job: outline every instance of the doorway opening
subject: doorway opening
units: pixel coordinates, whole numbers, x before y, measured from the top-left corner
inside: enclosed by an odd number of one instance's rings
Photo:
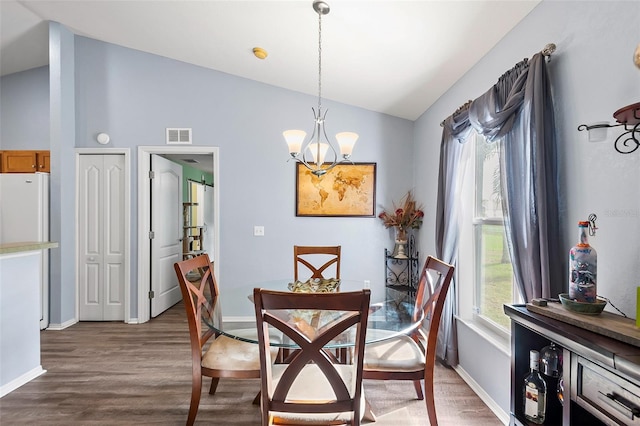
[[[213,178],[213,187],[209,188],[211,201],[213,205],[212,212],[211,234],[215,236],[219,235],[219,151],[218,147],[170,146],[139,146],[138,151],[138,275],[138,323],[148,322],[151,317],[150,293],[151,289],[151,246],[150,242],[151,222],[151,187],[150,183],[151,155],[156,154],[175,161],[181,157],[206,156],[210,159],[210,168]],[[214,264],[214,272],[218,277],[219,271],[218,255],[219,251],[219,238],[213,238],[210,257]]]

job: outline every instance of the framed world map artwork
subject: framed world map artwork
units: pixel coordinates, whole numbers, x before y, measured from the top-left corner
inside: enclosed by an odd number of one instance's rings
[[[311,173],[303,164],[296,163],[296,216],[324,216],[375,217],[376,163],[346,163],[337,165],[323,176],[318,177]]]

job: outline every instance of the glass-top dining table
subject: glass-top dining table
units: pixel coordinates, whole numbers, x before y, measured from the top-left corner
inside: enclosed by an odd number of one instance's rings
[[[409,333],[420,325],[423,318],[419,316],[414,320],[414,306],[410,298],[406,298],[406,293],[384,286],[372,288],[366,337],[366,344],[382,341],[401,334]],[[257,332],[255,321],[243,323],[234,322],[229,324],[224,323],[222,313],[224,301],[226,297],[246,298],[247,302],[252,304],[254,288],[259,288],[278,291],[290,291],[294,283],[292,279],[279,279],[255,283],[255,285],[239,286],[232,289],[225,289],[221,297],[217,299],[209,312],[203,309],[202,316],[203,321],[211,330],[234,339],[257,344]],[[316,326],[321,326],[332,319],[332,314],[326,313],[321,313],[292,309],[284,314],[294,318],[301,318],[312,324],[315,319]],[[335,291],[357,291],[365,288],[365,281],[340,280],[338,287]],[[325,348],[344,348],[353,346],[352,333],[347,333],[326,345]],[[280,339],[272,339],[271,346],[296,349],[295,343]]]

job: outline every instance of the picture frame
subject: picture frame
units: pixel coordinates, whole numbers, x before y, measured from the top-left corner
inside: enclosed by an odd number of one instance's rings
[[[296,216],[323,217],[375,217],[376,179],[376,163],[348,163],[338,164],[324,175],[320,177],[315,176],[304,164],[296,163],[296,208]]]

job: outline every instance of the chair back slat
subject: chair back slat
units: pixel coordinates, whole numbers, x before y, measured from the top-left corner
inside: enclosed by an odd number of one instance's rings
[[[434,257],[428,256],[422,269],[418,283],[413,317],[414,321],[422,320],[427,320],[430,324],[436,316],[440,316],[441,311],[436,313],[438,306],[443,307],[450,283],[453,276],[454,268]],[[440,293],[444,293],[444,297],[440,298]]]
[[[192,258],[175,263],[174,266],[178,279],[186,311],[192,345],[192,349],[195,351],[194,345],[197,341],[197,349],[200,354],[203,347],[210,337],[214,335],[213,331],[207,327],[203,327],[202,318],[212,318],[216,311],[214,309],[215,305],[218,301],[219,292],[213,271],[213,267],[207,254],[203,254]]]
[[[341,246],[294,246],[294,279],[299,281],[299,269],[300,265],[304,266],[311,274],[311,278],[333,278],[340,279]],[[331,277],[324,275],[329,271],[335,271],[335,276]],[[320,264],[312,262],[312,259],[319,260]]]

